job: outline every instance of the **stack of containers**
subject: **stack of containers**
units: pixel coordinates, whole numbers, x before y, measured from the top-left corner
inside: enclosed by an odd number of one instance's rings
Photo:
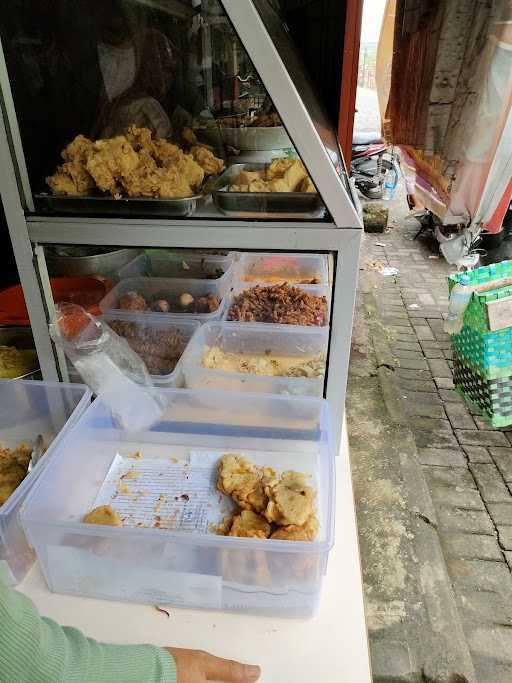
[[[196,328],[176,369],[188,389],[163,389],[168,407],[160,421],[144,433],[127,434],[119,429],[108,407],[98,398],[74,428],[53,449],[50,466],[32,491],[22,511],[23,524],[35,548],[50,588],[55,592],[148,603],[308,618],[316,612],[330,549],[334,540],[334,451],[328,406],[323,398],[324,376],[287,376],[229,372],[203,367],[204,354],[214,346],[229,354],[283,360],[289,369],[307,359],[327,362],[330,297],[327,257],[319,255],[277,254],[231,254],[224,274],[215,280],[181,279],[183,269],[189,274],[202,274],[206,259],[165,262],[157,253],[140,256],[122,272],[127,278],[101,302],[105,320],[135,322],[150,329],[193,320]],[[225,515],[226,498],[215,489],[218,461],[225,453],[242,455],[260,467],[273,467],[279,474],[291,469],[307,476],[316,494],[314,509],[321,527],[316,538],[307,541],[216,535],[211,513]],[[228,310],[235,293],[259,284],[270,285],[285,282],[327,299],[326,325],[309,327],[291,325],[228,321]],[[174,470],[163,498],[144,490],[143,507],[154,520],[142,525],[123,520],[123,529],[83,523],[84,514],[105,501],[102,492],[106,482],[123,481],[122,488],[138,486],[137,479],[114,479],[113,470],[121,457],[131,467],[150,468],[164,461],[164,475]],[[205,286],[216,287],[223,298],[222,307],[212,316],[120,312],[114,308],[121,293],[134,290],[144,295],[165,291],[205,293]],[[210,487],[208,504],[199,510],[201,495],[190,487],[196,476]],[[170,515],[162,509],[163,500],[178,509]],[[71,492],[67,483],[72,475],[77,484]],[[122,504],[116,492],[113,506]]]
[[[182,366],[185,386],[189,388],[205,388],[299,395],[322,396],[329,338],[329,327],[330,293],[327,256],[314,254],[241,253],[235,268],[235,276],[224,310],[222,322],[206,323],[192,340],[182,359]],[[308,327],[282,324],[239,322],[229,321],[230,309],[237,294],[256,286],[269,286],[286,283],[319,297],[325,297],[327,301],[327,314],[325,325]],[[291,375],[268,374],[261,366],[258,374],[251,372],[251,367],[246,367],[243,372],[204,367],[205,356],[211,351],[229,354],[230,358],[240,358],[243,365],[246,358],[251,366],[266,364],[264,360],[283,359]],[[300,376],[298,366],[307,359],[320,359],[324,366],[324,374],[314,373],[309,376]]]
[[[33,448],[40,435],[45,447],[56,444],[74,424],[90,403],[91,394],[87,387],[81,385],[23,380],[10,381],[0,380],[0,448],[15,449],[24,443]],[[53,451],[51,447],[41,458],[37,464],[0,508],[0,574],[9,584],[15,584],[22,580],[34,561],[34,554],[27,541],[19,519],[19,511],[33,485],[50,462]],[[74,481],[76,477],[71,477],[70,482]]]
[[[483,416],[495,427],[504,427],[512,424],[512,261],[505,261],[480,268],[463,274],[469,277],[469,286],[475,289],[464,314],[463,326],[460,332],[452,335],[452,344],[454,351],[454,382],[458,391],[462,394],[468,403],[481,411]],[[461,274],[455,274],[448,277],[449,291],[460,281]]]

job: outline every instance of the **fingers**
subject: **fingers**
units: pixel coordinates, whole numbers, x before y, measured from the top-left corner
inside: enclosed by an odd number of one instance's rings
[[[255,683],[259,678],[261,672],[259,666],[245,665],[235,661],[218,658],[207,653],[203,653],[203,667],[207,680],[218,681],[222,681],[226,683]]]

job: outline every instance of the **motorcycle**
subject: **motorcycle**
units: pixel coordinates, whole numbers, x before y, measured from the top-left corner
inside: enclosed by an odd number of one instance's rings
[[[356,186],[363,195],[370,199],[383,199],[384,189],[389,184],[394,191],[400,176],[400,170],[398,158],[394,152],[389,149],[379,133],[375,132],[354,133],[352,144],[352,150],[351,173],[355,181]]]

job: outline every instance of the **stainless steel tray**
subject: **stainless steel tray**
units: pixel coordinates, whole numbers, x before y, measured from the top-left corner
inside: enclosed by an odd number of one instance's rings
[[[197,195],[185,198],[169,199],[139,198],[126,198],[116,199],[104,196],[69,196],[51,195],[46,193],[34,194],[36,212],[81,215],[151,216],[176,217],[190,216],[196,211],[197,201],[205,195]]]
[[[241,164],[231,165],[218,179],[212,191],[212,195],[214,203],[220,211],[229,216],[239,218],[270,218],[289,219],[320,218],[325,212],[325,207],[319,195],[315,193],[287,192],[264,193],[232,192],[228,190],[229,186],[238,175],[244,170],[249,171],[261,170],[266,164]]]
[[[107,277],[117,275],[118,271],[132,261],[142,252],[138,249],[126,248],[121,249],[113,247],[109,249],[98,247],[77,247],[73,245],[49,245],[45,251],[46,262],[50,276],[78,276],[101,275]]]

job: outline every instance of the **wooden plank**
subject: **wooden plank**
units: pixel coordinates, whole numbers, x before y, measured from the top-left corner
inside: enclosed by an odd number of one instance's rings
[[[487,312],[489,327],[491,331],[501,330],[512,326],[512,296],[486,303]]]

